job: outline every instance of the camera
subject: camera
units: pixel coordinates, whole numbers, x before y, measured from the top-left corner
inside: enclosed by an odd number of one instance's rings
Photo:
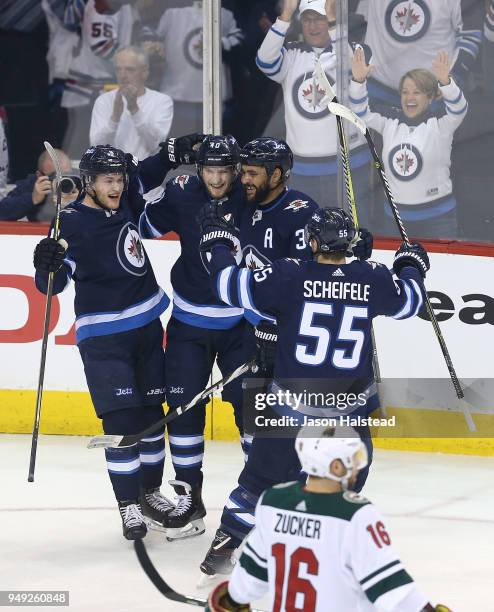
[[[79,193],[82,188],[82,182],[79,176],[75,175],[68,175],[62,177],[60,181],[60,189],[63,195],[67,195],[71,193],[76,189]],[[49,175],[50,180],[56,180],[56,175],[54,174]]]

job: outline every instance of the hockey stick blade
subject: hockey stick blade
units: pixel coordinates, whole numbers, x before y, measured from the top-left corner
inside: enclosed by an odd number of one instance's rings
[[[57,182],[60,182],[62,175],[62,170],[61,166],[60,161],[56,152],[52,145],[48,141],[44,141],[44,146],[50,157],[54,165],[55,169],[56,176]]]
[[[192,605],[198,607],[204,608],[207,602],[207,599],[191,596],[181,594],[176,591],[166,583],[164,579],[160,575],[153,564],[148,554],[142,539],[134,540],[134,548],[140,564],[142,568],[153,584],[166,598],[177,602]],[[252,608],[252,612],[264,612],[264,611]]]
[[[141,432],[137,434],[125,435],[103,435],[93,437],[89,442],[87,448],[113,448],[131,446],[137,443],[143,438],[151,434],[193,407],[200,402],[208,398],[228,384],[252,368],[256,364],[254,359],[242,365],[222,379],[218,381],[195,396],[190,402],[183,406],[181,406],[170,412],[163,418]]]
[[[367,130],[367,126],[358,116],[345,106],[335,102],[330,102],[328,105],[328,109],[334,114],[347,120],[357,127],[357,128],[365,137]]]

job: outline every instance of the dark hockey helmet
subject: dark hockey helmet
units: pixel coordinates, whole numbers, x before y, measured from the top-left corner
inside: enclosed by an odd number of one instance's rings
[[[355,227],[352,218],[342,209],[335,207],[327,207],[314,211],[305,228],[305,235],[306,243],[309,244],[310,239],[314,239],[317,245],[317,253],[327,254],[337,252],[347,252],[349,246],[355,235]]]
[[[196,163],[199,175],[203,166],[214,166],[218,167],[229,166],[233,166],[236,176],[240,170],[239,155],[239,147],[235,138],[230,135],[223,136],[219,135],[207,135],[202,142],[197,152],[196,159]]]
[[[108,145],[97,145],[88,148],[83,155],[79,164],[79,168],[84,188],[86,189],[88,185],[96,175],[103,174],[121,173],[124,175],[125,185],[127,187],[127,162],[125,154],[122,150]]]
[[[289,178],[293,164],[293,154],[287,143],[282,138],[260,137],[249,142],[240,150],[240,160],[242,164],[248,165],[261,166],[265,167],[270,178],[276,168],[280,168],[282,175],[282,180],[285,181]]]

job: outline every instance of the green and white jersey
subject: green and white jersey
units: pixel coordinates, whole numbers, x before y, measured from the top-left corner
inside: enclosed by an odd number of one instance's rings
[[[367,499],[353,492],[326,494],[305,492],[303,483],[296,482],[279,485],[266,491],[260,499],[256,511],[256,526],[247,539],[241,556],[232,574],[229,586],[230,596],[239,603],[253,602],[269,592],[271,612],[365,612],[376,610],[391,612],[418,612],[428,603],[428,599],[420,593],[393,549],[382,518],[375,508]]]

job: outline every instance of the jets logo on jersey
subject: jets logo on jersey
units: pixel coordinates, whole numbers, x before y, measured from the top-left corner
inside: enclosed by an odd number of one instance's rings
[[[199,27],[192,30],[186,37],[183,44],[184,55],[188,63],[195,68],[202,70],[203,64],[203,34],[202,27]]]
[[[395,177],[401,181],[408,181],[412,180],[421,172],[423,165],[423,159],[421,154],[416,147],[410,144],[402,144],[393,148],[389,154],[389,165]]]
[[[304,201],[299,199],[300,200],[295,200],[291,202],[285,207],[284,206],[284,210],[291,210],[295,212],[304,208],[308,208],[308,201]]]
[[[310,119],[319,119],[328,115],[329,111],[326,105],[322,103],[325,93],[311,73],[303,73],[295,82],[292,91],[292,97],[295,108],[303,117]],[[328,79],[332,86],[334,85],[334,80],[328,75]]]
[[[271,264],[271,261],[257,250],[253,245],[247,245],[243,250],[243,258],[245,262],[245,266],[253,270],[261,268],[267,265]]]
[[[430,10],[426,3],[422,0],[416,0],[412,2],[408,0],[393,0],[388,7],[385,16],[385,25],[388,32],[393,39],[404,43],[413,42],[423,37],[428,30],[431,22],[431,15]]]
[[[147,270],[146,261],[146,257],[143,245],[136,226],[131,223],[127,223],[121,230],[117,242],[116,249],[118,261],[126,271],[135,276],[142,276],[146,274]]]
[[[190,176],[188,175],[179,175],[181,176],[177,176],[174,180],[174,184],[180,186],[183,191],[185,189],[185,185],[189,182]]]

